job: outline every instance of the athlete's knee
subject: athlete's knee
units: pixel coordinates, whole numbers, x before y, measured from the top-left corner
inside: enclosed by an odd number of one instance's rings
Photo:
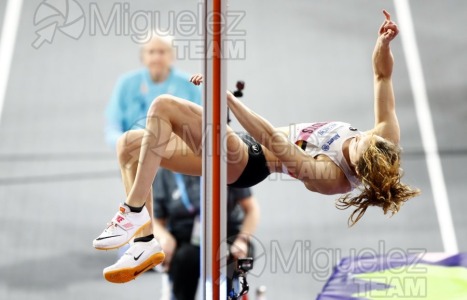
[[[165,115],[167,114],[174,109],[174,106],[176,102],[175,97],[171,95],[167,94],[162,94],[154,99],[148,111],[148,117]]]

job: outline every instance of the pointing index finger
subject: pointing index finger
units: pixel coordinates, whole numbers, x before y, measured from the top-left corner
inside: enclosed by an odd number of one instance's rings
[[[391,15],[385,10],[383,10],[383,14],[385,15],[387,21],[390,21],[391,19]]]

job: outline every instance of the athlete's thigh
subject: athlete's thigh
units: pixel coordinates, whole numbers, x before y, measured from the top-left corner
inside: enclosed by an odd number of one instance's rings
[[[196,155],[201,155],[202,151],[202,144],[205,139],[205,132],[203,135],[202,124],[202,120],[203,108],[200,106],[184,99],[173,96],[168,96],[173,102],[174,108],[172,118],[171,116],[172,128],[177,136],[181,137]],[[248,160],[248,149],[239,136],[235,134],[231,128],[227,125],[227,134],[225,142],[227,146],[228,180],[230,182],[235,180],[240,176],[244,169]],[[210,130],[214,130],[214,128],[210,128]]]
[[[165,98],[170,100],[170,109],[166,113],[168,114],[173,132],[183,140],[191,149],[195,153],[201,153],[203,140],[202,123],[202,119],[203,111],[201,106],[187,100],[166,94]]]
[[[161,161],[161,166],[172,171],[188,175],[200,176],[202,172],[202,166],[201,153],[195,154],[180,137],[172,133],[171,138],[167,146]],[[125,139],[124,137],[125,146],[126,160],[125,164],[130,165],[139,162],[139,156],[145,130],[141,129],[142,130],[131,130],[125,133]]]
[[[227,125],[227,132],[225,144],[227,148],[226,150],[227,158],[227,170],[228,168],[227,181],[228,183],[232,183],[236,181],[242,174],[247,164],[248,160],[248,147],[238,135]]]
[[[185,170],[178,172],[194,175],[196,174],[201,175],[202,154],[203,150],[202,143],[189,147],[188,143],[193,140],[188,140],[186,134],[183,140],[178,135],[172,134],[171,139],[167,146],[162,164],[165,167],[175,171],[178,170]],[[225,142],[227,158],[227,182],[231,183],[237,180],[243,172],[248,161],[248,148],[238,135],[229,127],[227,127],[227,133]],[[208,153],[212,153],[213,150],[208,149]]]
[[[178,136],[172,132],[171,138],[165,150],[164,155],[161,162],[161,166],[172,171],[180,173],[187,175],[200,176],[202,175],[202,154],[201,150],[196,153]]]
[[[172,133],[169,143],[168,143],[161,162],[161,166],[170,170],[188,175],[202,176],[202,148],[200,144],[192,148],[188,146],[186,142],[176,134]],[[240,177],[248,161],[248,148],[238,135],[229,127],[227,127],[227,134],[225,143],[227,147],[227,164],[228,170],[227,179],[228,183],[232,183]],[[139,157],[141,145],[145,131],[143,128],[139,130],[132,130],[125,133],[125,141],[127,157],[127,164],[131,164],[139,162]]]

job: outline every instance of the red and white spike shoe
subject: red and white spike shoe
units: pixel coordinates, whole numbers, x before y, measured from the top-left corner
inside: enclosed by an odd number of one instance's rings
[[[119,248],[132,240],[134,236],[140,232],[145,226],[150,224],[151,222],[150,216],[145,206],[140,213],[131,212],[128,206],[122,203],[119,210],[110,223],[107,224],[107,228],[93,241],[93,245],[96,249],[103,250],[109,250]]]

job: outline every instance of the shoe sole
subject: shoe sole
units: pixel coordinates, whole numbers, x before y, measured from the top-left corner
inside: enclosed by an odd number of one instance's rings
[[[117,249],[129,243],[135,236],[143,231],[144,227],[150,224],[151,222],[152,221],[148,221],[148,222],[144,224],[138,229],[135,232],[128,240],[117,246],[107,247],[94,247],[95,249],[100,250],[110,250]]]
[[[153,268],[163,262],[165,258],[165,254],[163,252],[159,252],[154,254],[147,259],[139,265],[132,268],[127,268],[117,269],[104,273],[104,278],[108,281],[114,283],[125,283],[135,279],[146,271]]]

